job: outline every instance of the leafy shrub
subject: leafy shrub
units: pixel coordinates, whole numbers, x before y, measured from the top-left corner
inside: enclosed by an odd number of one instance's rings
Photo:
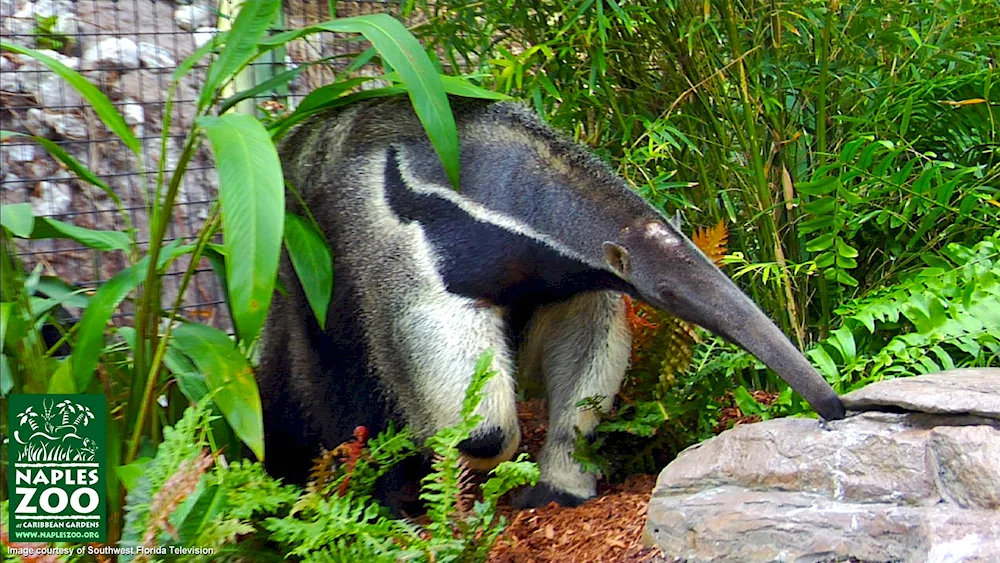
[[[488,352],[481,356],[462,408],[462,423],[443,429],[426,441],[434,456],[431,473],[423,480],[421,498],[426,502],[428,523],[423,526],[393,518],[370,497],[377,477],[416,449],[407,432],[390,430],[369,441],[353,469],[337,468],[330,479],[317,479],[317,472],[330,476],[331,468],[319,465],[306,489],[284,485],[265,474],[260,464],[243,461],[226,465],[222,457],[211,452],[210,409],[207,400],[189,409],[175,427],[168,429],[155,457],[146,464],[141,480],[129,491],[125,533],[121,544],[213,548],[212,554],[187,556],[184,560],[260,560],[272,553],[275,560],[332,561],[485,561],[490,548],[506,525],[496,513],[498,499],[512,488],[537,482],[538,467],[522,458],[499,464],[482,486],[482,500],[469,503],[472,488],[456,445],[468,438],[481,417],[473,414],[481,399],[483,386],[495,373],[489,369],[493,356]]]

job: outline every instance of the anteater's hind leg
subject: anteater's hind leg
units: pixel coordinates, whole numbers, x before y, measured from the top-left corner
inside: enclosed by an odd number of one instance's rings
[[[520,352],[522,376],[541,375],[544,379],[548,401],[549,421],[546,440],[539,458],[541,476],[538,485],[521,493],[514,501],[521,506],[543,506],[552,501],[569,506],[577,505],[596,495],[596,476],[584,472],[572,457],[577,431],[589,437],[598,422],[598,412],[575,406],[583,399],[596,398],[602,411],[609,409],[622,383],[629,361],[631,346],[631,336],[621,295],[615,292],[603,291],[582,294],[563,302],[541,308],[533,317]]]

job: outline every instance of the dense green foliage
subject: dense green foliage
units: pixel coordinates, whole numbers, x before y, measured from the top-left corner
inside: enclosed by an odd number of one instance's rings
[[[723,220],[730,232],[728,271],[810,358],[840,393],[876,379],[963,366],[1000,365],[996,246],[1000,216],[1000,135],[995,64],[1000,51],[1000,5],[989,0],[817,1],[544,0],[527,4],[500,0],[439,0],[427,3],[432,20],[420,30],[453,66],[483,72],[485,85],[527,99],[554,125],[601,152],[649,200],[669,213],[680,209],[693,224],[707,227]],[[744,413],[766,416],[809,411],[784,384],[743,351],[708,336],[696,348],[689,372],[666,386],[642,361],[632,376],[634,386],[615,419],[604,424],[596,447],[628,469],[652,469],[678,449],[715,432],[723,406],[736,403]],[[751,389],[780,391],[779,400],[768,409],[752,400]]]
[[[391,516],[372,499],[376,479],[394,464],[417,451],[407,432],[390,430],[369,441],[349,472],[345,464],[318,469],[307,489],[284,485],[265,474],[261,465],[244,461],[227,464],[211,455],[210,411],[207,400],[188,410],[175,427],[166,429],[156,457],[144,465],[142,476],[129,491],[122,546],[167,546],[212,548],[211,554],[185,556],[184,561],[300,560],[305,561],[391,561],[408,560],[470,562],[485,561],[488,551],[504,528],[504,519],[495,513],[498,499],[512,488],[537,481],[538,467],[522,459],[500,463],[481,487],[482,500],[476,500],[468,471],[460,461],[457,444],[470,436],[480,417],[473,414],[481,399],[484,385],[496,373],[491,371],[492,353],[481,356],[463,405],[462,423],[443,429],[426,441],[435,456],[431,473],[424,480],[421,497],[427,505],[428,524],[421,526]]]

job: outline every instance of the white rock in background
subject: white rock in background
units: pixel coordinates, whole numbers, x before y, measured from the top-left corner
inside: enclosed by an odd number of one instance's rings
[[[0,90],[9,91],[18,91],[19,89],[17,77],[13,71],[15,71],[18,65],[12,60],[6,57],[0,56]]]
[[[147,42],[138,42],[138,55],[140,62],[143,67],[155,69],[168,68],[172,68],[176,66],[176,62],[171,56],[170,52],[163,48]]]
[[[8,32],[15,43],[23,44],[35,48],[34,39],[29,37],[37,25],[35,17],[47,18],[54,15],[58,18],[56,24],[64,17],[72,17],[74,10],[73,4],[67,0],[39,0],[35,2],[26,2],[19,9],[8,15],[10,5],[5,2],[2,7],[4,31]]]
[[[46,116],[45,112],[37,108],[30,108],[21,118],[21,123],[29,133],[40,137],[51,138],[54,132],[50,125],[46,122]]]
[[[215,16],[212,11],[208,7],[198,4],[191,4],[178,7],[174,13],[175,22],[180,28],[190,31],[195,30],[198,28],[211,25],[215,20]]]
[[[38,195],[32,195],[30,202],[35,215],[47,216],[60,215],[64,214],[70,211],[72,202],[72,189],[70,185],[66,183],[53,181],[42,181],[38,183],[35,191]]]
[[[69,0],[39,0],[36,2],[27,2],[19,13],[27,11],[28,15],[33,18],[32,14],[44,17],[70,15],[74,14],[74,8],[73,3]]]
[[[15,190],[23,188],[24,180],[18,176],[12,173],[6,173],[0,181],[0,188],[8,190]]]
[[[46,113],[46,122],[61,136],[68,139],[86,139],[88,136],[88,130],[86,122],[82,119],[74,115],[53,113]]]
[[[141,104],[138,103],[134,100],[126,100],[126,103],[121,106],[120,110],[125,120],[128,125],[138,125],[144,123],[144,110]]]
[[[84,105],[83,99],[75,89],[59,77],[51,73],[33,87],[33,92],[39,105],[48,108],[59,110]]]
[[[28,162],[34,160],[35,152],[34,145],[28,144],[16,144],[4,143],[2,147],[4,155],[4,160],[7,160],[11,162]]]
[[[127,103],[121,106],[120,110],[126,122],[132,129],[136,136],[140,138],[144,137],[144,128],[143,124],[145,120],[144,115],[144,109],[142,105],[133,100],[127,100]]]
[[[210,41],[218,34],[218,29],[210,26],[203,26],[205,27],[200,27],[195,30],[192,36],[197,48],[199,48]]]
[[[59,16],[56,22],[52,27],[52,31],[57,34],[66,36],[76,40],[76,36],[80,33],[80,22],[73,14],[64,14]]]
[[[134,69],[139,67],[139,54],[137,45],[129,38],[106,38],[87,48],[83,56],[84,68],[94,68],[105,67],[125,69]]]
[[[65,106],[77,106],[83,103],[82,98],[75,89],[41,63],[33,59],[26,59],[14,75],[17,82],[17,89],[22,92],[34,95],[39,105],[48,108],[57,108]],[[71,69],[78,69],[80,65],[79,58],[66,56],[51,50],[44,49],[39,51],[57,60]]]

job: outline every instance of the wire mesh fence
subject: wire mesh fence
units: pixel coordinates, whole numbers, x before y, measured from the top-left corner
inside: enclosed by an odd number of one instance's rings
[[[228,25],[234,10],[223,0],[0,0],[0,28],[4,41],[42,50],[87,78],[109,97],[143,145],[143,162],[111,134],[77,92],[47,68],[29,57],[7,52],[0,55],[0,129],[49,138],[92,171],[120,198],[120,206],[105,190],[79,180],[35,142],[25,137],[9,137],[0,146],[0,203],[29,203],[37,217],[51,217],[85,228],[123,230],[127,219],[141,233],[148,231],[147,203],[157,187],[157,162],[165,155],[164,178],[170,179],[181,153],[184,137],[193,124],[195,103],[207,64],[206,59],[175,86],[172,120],[165,126],[164,117],[172,73],[181,62]],[[256,62],[250,76],[264,77],[276,71],[311,63],[288,87],[276,93],[279,106],[292,106],[309,91],[332,80],[365,45],[329,34],[319,34],[290,44],[269,61]],[[121,252],[98,252],[64,239],[17,241],[19,258],[27,270],[39,269],[42,275],[58,277],[78,287],[93,288],[127,266],[128,258]],[[168,240],[192,241],[217,198],[217,177],[209,149],[203,146],[196,154],[181,185]],[[292,29],[338,17],[396,11],[397,6],[385,0],[330,2],[323,0],[284,1],[280,27]],[[218,281],[207,261],[202,261],[184,294],[182,312],[187,318],[226,329],[231,329]],[[178,260],[163,279],[164,303],[174,302],[187,262]],[[128,323],[131,311],[126,302],[117,322]],[[166,126],[166,142],[160,140]]]

